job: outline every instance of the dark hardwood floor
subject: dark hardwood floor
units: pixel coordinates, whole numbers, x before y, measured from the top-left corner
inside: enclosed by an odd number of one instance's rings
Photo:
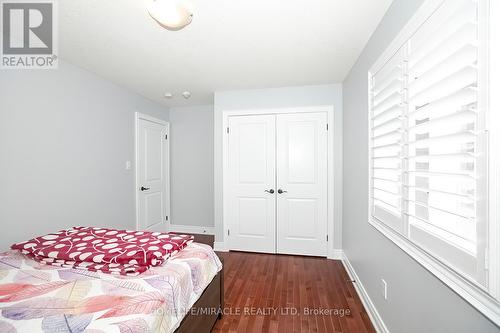
[[[367,314],[341,262],[322,258],[295,256],[231,252],[218,254],[224,258],[225,270],[224,281],[226,314],[216,323],[213,332],[363,332],[375,332]]]
[[[331,332],[354,333],[375,332],[368,316],[341,261],[312,257],[235,252],[222,253],[217,254],[224,259],[225,314],[216,324],[212,332]],[[195,235],[195,241],[213,246],[213,235]]]

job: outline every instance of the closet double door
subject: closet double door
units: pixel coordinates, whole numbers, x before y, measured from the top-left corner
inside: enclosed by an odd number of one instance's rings
[[[323,256],[327,254],[327,113],[295,113],[289,114],[229,116],[228,151],[226,185],[227,194],[226,207],[228,248],[232,250],[272,253]]]

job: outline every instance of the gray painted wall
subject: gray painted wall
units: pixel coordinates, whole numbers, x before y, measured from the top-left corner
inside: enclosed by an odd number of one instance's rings
[[[207,106],[170,108],[171,138],[170,144],[171,158],[171,206],[172,224],[177,225],[200,226],[213,227],[213,105]]]
[[[335,187],[334,191],[335,201],[334,205],[336,228],[334,232],[334,248],[341,248],[341,220],[342,196],[342,86],[338,84],[325,85],[290,87],[216,92],[214,102],[214,179],[214,213],[216,242],[224,242],[222,226],[222,147],[221,142],[223,133],[222,116],[222,111],[260,109],[325,105],[334,105],[334,128],[335,154],[334,158],[335,164]]]
[[[398,333],[427,332],[500,332],[498,328],[390,241],[368,224],[368,138],[367,71],[401,29],[423,1],[395,0],[345,81],[343,86],[344,100],[344,149],[343,244],[344,250],[353,265],[363,284],[390,331]],[[382,299],[381,278],[388,282],[388,300]]]
[[[125,161],[134,161],[134,112],[137,111],[168,120],[168,110],[140,96],[125,90],[90,73],[61,61],[59,70],[6,70],[0,72],[0,221],[2,229],[0,236],[0,249],[6,249],[12,242],[24,240],[33,236],[76,225],[86,225],[131,228],[135,228],[134,170],[125,170]]]

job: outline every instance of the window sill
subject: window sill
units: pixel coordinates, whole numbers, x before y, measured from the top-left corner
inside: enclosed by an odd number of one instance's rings
[[[500,326],[500,302],[485,291],[456,272],[440,261],[430,255],[393,230],[383,224],[373,217],[368,220],[372,226],[385,236],[392,241],[421,265],[433,274],[454,291],[473,306],[496,325]]]

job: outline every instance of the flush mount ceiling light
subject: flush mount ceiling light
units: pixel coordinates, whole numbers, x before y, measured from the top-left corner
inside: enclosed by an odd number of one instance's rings
[[[148,11],[151,17],[159,24],[163,27],[169,30],[179,30],[190,24],[192,20],[193,16],[188,7],[177,0],[155,0],[149,5]]]

